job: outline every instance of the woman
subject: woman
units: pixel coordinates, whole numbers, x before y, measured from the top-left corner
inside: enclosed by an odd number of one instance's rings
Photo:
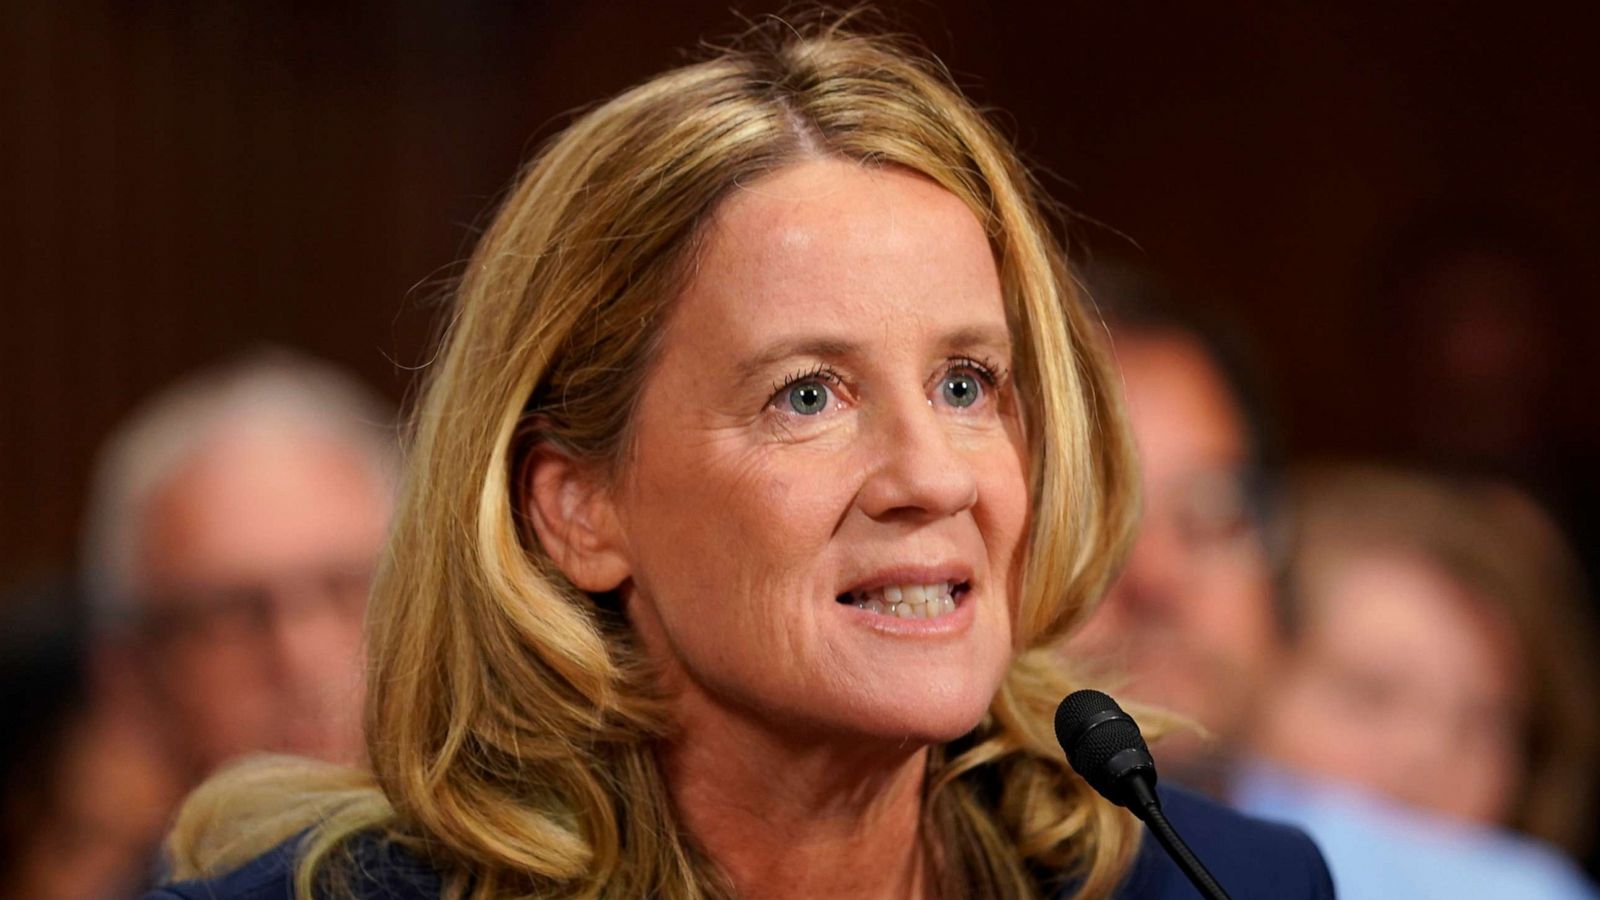
[[[1372,467],[1346,466],[1306,470],[1292,485],[1297,536],[1285,578],[1293,649],[1267,697],[1256,739],[1263,754],[1292,769],[1367,789],[1410,807],[1469,822],[1522,830],[1582,858],[1593,842],[1593,790],[1600,745],[1593,640],[1580,571],[1558,530],[1530,498],[1510,486]]]
[[[1070,685],[1050,664],[1050,645],[1084,615],[1111,575],[1132,527],[1135,486],[1110,373],[1041,214],[1042,199],[1008,147],[936,71],[887,43],[830,30],[724,55],[656,78],[584,116],[547,147],[514,190],[474,253],[443,354],[418,416],[410,477],[370,616],[369,776],[313,773],[290,764],[237,771],[192,799],[171,840],[178,876],[218,874],[280,844],[233,876],[174,891],[177,896],[229,896],[293,877],[300,896],[637,897],[1036,897],[1062,890],[1104,898],[1123,882],[1139,846],[1137,825],[1072,776],[1051,738],[1050,710]],[[1323,870],[1308,842],[1271,831],[1289,870],[1309,886]]]

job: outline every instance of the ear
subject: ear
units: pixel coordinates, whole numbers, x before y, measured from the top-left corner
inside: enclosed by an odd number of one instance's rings
[[[549,448],[535,447],[524,469],[521,503],[542,546],[559,569],[580,591],[601,592],[616,590],[632,572],[615,508],[600,478],[588,468]]]

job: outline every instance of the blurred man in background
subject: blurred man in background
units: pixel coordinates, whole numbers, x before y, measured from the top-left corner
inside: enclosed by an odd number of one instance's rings
[[[1437,897],[1593,898],[1572,864],[1536,842],[1410,810],[1373,795],[1262,762],[1250,747],[1274,684],[1293,670],[1291,631],[1276,597],[1276,566],[1284,547],[1271,487],[1274,452],[1241,366],[1220,342],[1167,313],[1160,292],[1134,275],[1120,272],[1095,278],[1095,297],[1110,306],[1110,324],[1145,483],[1143,526],[1122,576],[1093,617],[1063,650],[1076,668],[1130,700],[1174,711],[1202,726],[1203,735],[1180,730],[1154,747],[1164,776],[1208,790],[1260,816],[1290,820],[1314,835],[1327,857],[1342,898]]]
[[[1122,575],[1092,619],[1072,640],[1068,655],[1092,677],[1114,679],[1125,696],[1189,717],[1209,734],[1180,730],[1161,742],[1163,773],[1219,795],[1231,767],[1230,756],[1242,737],[1277,648],[1265,514],[1268,441],[1253,429],[1259,417],[1248,414],[1237,387],[1245,379],[1227,374],[1217,353],[1189,327],[1164,317],[1152,287],[1123,272],[1100,287],[1120,301],[1112,324],[1116,355],[1123,375],[1129,414],[1140,459],[1144,505],[1138,539]]]
[[[84,560],[94,631],[116,649],[148,692],[170,760],[183,782],[191,784],[240,754],[273,750],[353,763],[361,758],[361,623],[369,584],[391,512],[396,451],[392,411],[362,386],[318,362],[272,351],[193,378],[155,398],[112,437],[99,459],[88,510]]]
[[[134,413],[102,447],[88,504],[81,583],[27,588],[6,605],[0,647],[0,681],[8,723],[0,759],[0,896],[48,900],[91,900],[138,895],[156,873],[156,847],[183,792],[220,766],[246,753],[287,752],[352,763],[361,760],[362,620],[368,586],[391,512],[396,454],[392,409],[365,388],[327,366],[287,352],[272,350],[193,376],[160,394]]]

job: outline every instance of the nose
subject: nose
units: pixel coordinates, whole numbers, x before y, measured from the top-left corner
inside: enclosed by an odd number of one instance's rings
[[[973,460],[957,446],[950,424],[941,420],[940,412],[924,398],[919,397],[881,412],[881,418],[870,431],[873,444],[872,463],[858,495],[858,504],[865,514],[876,520],[932,520],[953,515],[973,506],[977,500],[977,479]]]

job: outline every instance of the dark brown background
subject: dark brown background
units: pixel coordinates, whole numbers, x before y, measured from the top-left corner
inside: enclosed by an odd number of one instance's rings
[[[116,420],[148,392],[199,364],[262,341],[284,342],[345,363],[397,398],[409,389],[432,328],[440,291],[489,205],[521,160],[577,110],[683,58],[682,49],[740,27],[727,2],[546,4],[398,2],[384,4],[28,2],[0,11],[0,298],[0,578],[68,564],[92,450]],[[1404,410],[1395,403],[1403,349],[1373,350],[1364,272],[1391,234],[1420,209],[1442,196],[1509,203],[1542,222],[1574,252],[1574,291],[1542,311],[1561,325],[1567,419],[1555,425],[1574,471],[1588,470],[1597,425],[1585,362],[1600,353],[1591,302],[1597,274],[1586,250],[1600,232],[1600,106],[1592,26],[1573,4],[1073,0],[1059,3],[898,3],[890,14],[941,54],[975,98],[995,107],[1060,199],[1098,224],[1079,227],[1091,245],[1114,245],[1119,231],[1195,305],[1233,318],[1252,334],[1282,405],[1290,447],[1300,454],[1404,452]],[[749,16],[773,4],[732,3]]]

